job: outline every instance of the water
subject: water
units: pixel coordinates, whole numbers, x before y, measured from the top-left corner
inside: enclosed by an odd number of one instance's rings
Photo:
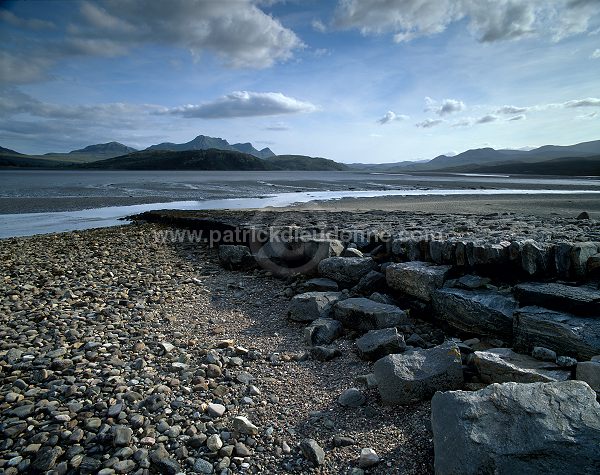
[[[600,180],[580,178],[551,179],[536,177],[478,176],[424,176],[338,172],[164,172],[110,171],[106,172],[58,171],[5,171],[0,171],[0,202],[11,211],[0,215],[0,238],[95,228],[122,224],[121,217],[155,209],[230,209],[279,207],[316,200],[329,200],[350,197],[359,198],[385,196],[466,195],[600,193]],[[32,201],[37,205],[51,207],[46,212],[26,212]],[[124,204],[116,206],[102,206],[102,199],[117,198]],[[85,199],[96,199],[90,209],[74,209]],[[148,204],[127,204],[138,198],[154,201]]]

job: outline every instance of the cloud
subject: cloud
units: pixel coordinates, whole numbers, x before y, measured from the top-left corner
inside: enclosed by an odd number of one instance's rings
[[[400,114],[400,115],[397,114],[392,111],[387,111],[386,114],[380,119],[376,121],[380,124],[383,125],[396,121],[399,121],[408,120],[410,116]]]
[[[498,117],[494,115],[488,114],[476,120],[477,125],[478,124],[482,124],[494,122],[498,120]]]
[[[452,127],[464,127],[471,126],[473,123],[473,119],[469,118],[467,118],[452,123],[451,126]]]
[[[275,124],[274,124],[264,127],[264,130],[273,131],[285,131],[290,130],[290,127],[286,124],[280,122]]]
[[[526,115],[522,114],[521,114],[514,116],[507,119],[507,121],[518,121],[526,119]]]
[[[15,27],[35,30],[52,29],[56,27],[53,22],[32,18],[26,19],[18,17],[14,14],[8,10],[0,9],[0,20],[9,24]]]
[[[590,113],[578,116],[576,117],[579,119],[592,119],[598,116],[600,114],[597,112],[592,112]]]
[[[423,128],[431,128],[436,126],[439,125],[445,121],[442,119],[434,119],[428,118],[423,121],[416,124],[415,125],[416,127]]]
[[[321,20],[316,19],[311,22],[311,25],[314,30],[318,32],[323,33],[327,31],[327,27],[325,25]]]
[[[304,102],[280,93],[270,92],[263,93],[259,92],[237,91],[210,102],[198,105],[187,105],[170,109],[165,112],[188,118],[199,118],[210,119],[277,115],[316,111],[318,107],[308,102]]]
[[[593,59],[600,59],[600,48],[598,49],[597,49],[591,54],[590,58]]]
[[[462,111],[466,109],[466,105],[462,101],[454,99],[444,99],[441,104],[429,97],[426,97],[425,100],[426,104],[425,111],[432,111],[441,116],[458,112]]]
[[[526,36],[543,32],[552,32],[554,41],[587,31],[592,17],[600,11],[600,3],[595,0],[556,0],[552,2],[509,0],[339,0],[333,23],[341,29],[358,29],[363,35],[392,33],[395,42],[409,41],[418,37],[435,35],[443,32],[451,24],[465,20],[469,30],[481,42],[490,42],[516,39]]]
[[[509,105],[505,105],[496,110],[496,113],[501,114],[520,114],[527,111],[529,109],[525,107],[518,107]]]
[[[585,98],[587,99],[573,100],[563,103],[564,107],[572,108],[583,107],[600,107],[600,98]]]

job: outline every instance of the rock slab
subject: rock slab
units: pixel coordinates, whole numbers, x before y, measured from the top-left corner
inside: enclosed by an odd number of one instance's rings
[[[390,354],[399,353],[403,352],[406,348],[406,346],[403,335],[398,333],[397,328],[385,328],[387,329],[373,330],[368,332],[356,341],[357,347],[362,358],[368,360],[376,360]]]
[[[451,268],[450,266],[438,266],[430,263],[418,261],[393,264],[386,267],[386,280],[388,285],[394,289],[410,296],[418,298],[425,301],[430,301],[432,295],[435,290],[442,287]]]
[[[384,304],[365,298],[351,298],[337,302],[334,307],[333,314],[335,319],[341,322],[344,327],[357,330],[366,331],[376,329],[389,328],[408,323],[408,316],[404,311],[393,305]]]

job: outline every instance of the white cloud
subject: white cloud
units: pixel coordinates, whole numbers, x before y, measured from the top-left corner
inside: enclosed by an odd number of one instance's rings
[[[592,119],[596,118],[599,114],[598,112],[592,112],[590,113],[578,116],[576,117],[579,119]]]
[[[425,97],[425,102],[426,104],[425,111],[432,111],[441,116],[458,112],[462,111],[466,109],[466,105],[462,101],[454,99],[444,99],[440,104],[436,101],[429,97]]]
[[[516,39],[525,36],[549,31],[553,33],[553,39],[557,40],[588,31],[591,19],[600,11],[600,3],[596,0],[557,0],[551,1],[494,0],[339,0],[334,22],[338,27],[348,29],[358,29],[363,35],[374,34],[392,33],[395,42],[409,41],[417,37],[434,35],[443,32],[450,24],[466,19],[469,30],[482,42]]]
[[[598,49],[597,49],[591,54],[590,58],[593,59],[600,59],[600,48]]]
[[[476,120],[477,125],[478,124],[482,124],[494,122],[498,120],[498,117],[494,115],[490,114],[488,114]]]
[[[290,130],[290,128],[287,124],[280,122],[273,124],[264,127],[264,130],[273,131],[285,131]]]
[[[587,99],[573,100],[563,103],[564,107],[574,108],[575,107],[600,107],[600,98],[585,98]]]
[[[0,20],[9,24],[15,27],[35,30],[50,29],[55,28],[55,24],[49,21],[32,18],[22,18],[18,17],[13,13],[7,10],[0,9]]]
[[[326,32],[327,30],[326,26],[325,25],[321,20],[316,19],[311,22],[311,24],[312,28],[316,31],[322,33]]]
[[[442,119],[434,119],[428,118],[423,121],[416,124],[415,125],[416,127],[423,128],[431,128],[436,126],[439,125],[445,121]]]
[[[521,114],[514,116],[507,119],[507,121],[518,121],[526,119],[526,115],[522,114]]]
[[[466,118],[461,120],[451,123],[451,127],[464,127],[471,126],[473,123],[473,119],[469,118]]]
[[[396,121],[401,121],[408,120],[410,116],[400,114],[400,115],[392,111],[387,111],[385,115],[380,119],[377,122],[382,125],[383,125]]]
[[[259,92],[237,91],[210,102],[198,105],[187,105],[169,109],[165,112],[188,118],[200,118],[209,119],[277,115],[316,111],[318,107],[308,102],[304,102],[280,93],[272,92]]]
[[[501,114],[520,114],[527,111],[529,109],[525,107],[519,107],[508,105],[506,105],[501,107],[496,110],[496,113]]]

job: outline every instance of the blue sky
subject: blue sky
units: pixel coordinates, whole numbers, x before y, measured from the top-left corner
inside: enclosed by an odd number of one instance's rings
[[[345,162],[388,162],[425,159],[478,147],[513,148],[575,143],[600,138],[600,3],[596,0],[401,0],[277,1],[109,0],[94,2],[3,2],[0,7],[0,145],[29,153],[64,151],[115,140],[140,149],[162,141],[185,142],[200,134],[225,138],[231,142],[250,141],[258,148],[268,146],[277,153],[322,156]]]

